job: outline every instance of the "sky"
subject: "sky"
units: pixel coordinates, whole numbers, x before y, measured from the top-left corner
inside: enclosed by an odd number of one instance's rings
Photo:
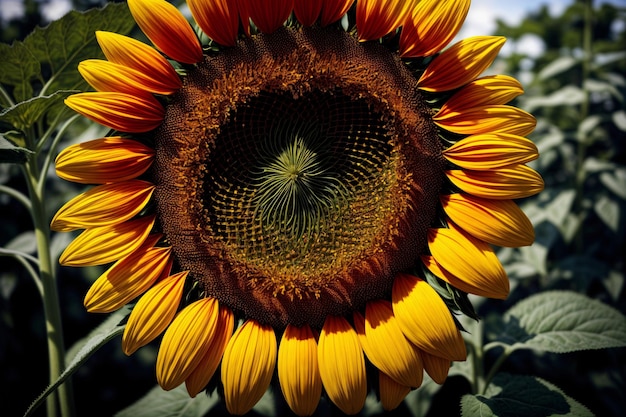
[[[548,4],[552,15],[559,15],[573,0],[517,0],[513,1],[499,0],[473,0],[467,18],[458,38],[465,38],[470,36],[492,34],[496,27],[495,21],[499,18],[511,25],[515,25],[529,12],[538,10],[541,5]],[[53,20],[62,16],[71,9],[71,0],[49,0],[43,7],[43,13],[48,19]],[[0,18],[7,19],[19,16],[22,11],[22,0],[0,0]],[[530,36],[516,44],[517,52],[524,52],[532,56],[540,55],[543,46],[541,40]],[[604,2],[608,2],[621,7],[626,7],[626,0],[595,0],[596,4]],[[501,53],[506,54],[506,44]]]

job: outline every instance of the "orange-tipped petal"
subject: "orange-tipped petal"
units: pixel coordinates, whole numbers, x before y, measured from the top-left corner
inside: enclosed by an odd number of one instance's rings
[[[379,374],[379,386],[380,400],[384,410],[389,411],[393,410],[399,406],[410,391],[411,387],[400,384],[390,377],[381,371]]]
[[[319,370],[317,346],[315,336],[309,326],[297,327],[288,325],[282,337],[278,353],[278,375],[282,393],[290,408],[299,416],[307,416],[313,414],[320,400],[322,388],[322,383]]]
[[[444,105],[438,113],[433,117],[433,121],[442,128],[454,133],[465,135],[496,133],[505,133],[520,136],[526,136],[532,132],[536,125],[536,119],[528,113],[516,107],[505,105],[492,105],[476,107],[470,106],[468,108],[457,111],[449,108]]]
[[[356,23],[359,41],[367,41],[379,39],[400,27],[410,13],[411,8],[414,5],[412,0],[358,0],[356,7]]]
[[[97,227],[85,230],[69,244],[61,255],[59,261],[62,266],[85,266],[100,265],[119,260],[139,248],[147,238],[155,222],[155,216],[153,215],[109,226]]]
[[[446,46],[458,33],[467,15],[470,4],[470,0],[421,0],[414,8],[412,14],[408,16],[403,26],[400,39],[399,49],[401,57],[422,57],[434,55]]]
[[[482,293],[491,298],[505,299],[509,292],[509,281],[503,268],[491,247],[486,243],[472,236],[457,226],[453,222],[449,222],[449,228],[428,229],[428,243],[432,256],[439,265],[451,274],[472,287],[480,289]],[[439,276],[428,264],[426,265],[434,274]],[[457,286],[462,292],[466,290]],[[466,292],[477,293],[473,290]],[[443,280],[447,277],[440,276]]]
[[[460,112],[476,107],[492,105],[504,105],[523,93],[523,88],[519,82],[515,78],[505,75],[494,75],[479,78],[466,85],[452,96],[443,106],[451,111]]]
[[[106,137],[72,145],[62,151],[57,157],[55,161],[57,175],[66,180],[84,184],[100,184],[126,181],[137,177],[144,173],[151,165],[154,157],[154,150],[136,141],[119,137]]]
[[[238,37],[239,25],[239,15],[237,5],[237,1],[231,0],[213,0],[209,1],[201,0],[187,0],[187,4],[194,18],[197,23],[207,36],[219,44],[225,46],[234,46]]]
[[[96,90],[100,92],[117,92],[132,95],[141,96],[145,96],[152,93],[166,95],[171,94],[179,89],[167,85],[163,85],[159,79],[154,79],[143,73],[125,66],[108,61],[95,59],[83,60],[77,68],[85,80]]]
[[[170,390],[183,383],[201,362],[215,335],[219,313],[219,305],[217,300],[213,298],[203,298],[192,303],[181,310],[175,317],[165,332],[160,346],[156,362],[156,374],[159,385],[165,390]]]
[[[276,337],[274,331],[271,327],[260,324],[253,320],[248,320],[237,330],[228,343],[222,360],[221,377],[224,388],[224,396],[228,413],[239,415],[247,413],[261,398],[270,384],[277,358],[277,352]]]
[[[438,294],[426,281],[407,274],[399,274],[395,277],[392,292],[392,298],[393,312],[402,331],[406,338],[425,352],[452,360],[461,361],[466,360],[466,351],[463,339],[447,306]]]
[[[122,349],[126,355],[130,355],[139,348],[149,343],[162,333],[174,318],[182,297],[184,285],[189,271],[184,271],[164,279],[151,288],[140,298],[130,314],[122,339]]]
[[[296,18],[303,26],[308,27],[314,24],[318,19],[322,9],[324,2],[320,0],[294,0],[294,14]]]
[[[138,96],[114,92],[86,92],[72,95],[65,100],[66,105],[84,116],[102,125],[118,131],[136,133],[146,132],[154,129],[162,123],[165,112],[163,106],[152,96]]]
[[[51,221],[51,229],[57,231],[71,231],[76,229],[106,226],[127,221],[139,213],[148,202],[155,188],[153,184],[138,180],[129,181],[102,185],[95,187],[84,193],[77,196],[62,206]]]
[[[272,33],[281,27],[289,17],[294,7],[294,0],[274,0],[270,1],[260,0],[244,0],[247,13],[251,19],[260,31],[267,34]]]
[[[142,247],[117,262],[99,277],[91,286],[84,299],[84,304],[89,312],[106,313],[117,310],[149,289],[157,280],[167,268],[170,262],[171,248],[167,247],[154,247],[155,239],[148,238]],[[156,235],[156,240],[160,239],[160,235]]]
[[[157,48],[171,58],[181,63],[194,64],[203,59],[202,49],[195,33],[185,18],[175,6],[164,0],[128,0],[129,9],[138,26]]]
[[[444,383],[448,375],[451,363],[449,359],[433,355],[423,352],[422,357],[424,365],[425,370],[434,382],[440,385]]]
[[[160,92],[160,94],[169,94],[179,89],[182,85],[180,78],[170,63],[159,53],[153,48],[140,41],[112,32],[96,31],[96,38],[107,60],[113,63],[125,66],[142,74],[146,78],[150,80],[153,85],[157,85],[160,87],[155,92]]]
[[[354,323],[362,347],[371,363],[380,370],[404,386],[418,387],[422,384],[423,372],[423,366],[418,348],[409,342],[403,333],[394,315],[390,302],[383,300],[367,302],[366,307],[365,319],[359,312],[354,313]]]
[[[342,18],[348,11],[354,2],[354,0],[322,0],[323,5],[320,18],[320,22],[321,26],[326,26],[335,22]]]
[[[538,193],[544,189],[544,183],[541,177],[536,171],[525,165],[516,165],[495,170],[485,171],[453,170],[446,171],[446,175],[455,186],[468,193],[478,197],[494,199],[506,199],[504,200],[524,198]]]
[[[214,337],[212,339],[203,357],[198,365],[185,381],[187,391],[192,398],[196,396],[210,381],[220,363],[227,344],[233,334],[234,322],[234,315],[228,307],[220,306],[218,319]]]
[[[347,414],[355,414],[363,408],[367,393],[367,385],[364,355],[356,332],[344,317],[327,316],[321,332],[318,344],[318,356],[321,378],[326,392],[331,401],[342,411]]]
[[[498,36],[477,36],[462,40],[446,50],[429,64],[427,68],[418,81],[418,85],[422,90],[436,92],[453,90],[471,82],[490,66],[504,43],[506,38]]]
[[[502,133],[495,133],[493,134],[480,134],[467,137],[457,142],[443,152],[444,157],[449,161],[463,169],[478,170],[487,170],[506,167],[506,166],[516,164],[524,164],[538,158],[538,150],[534,143],[524,137]]]
[[[488,243],[499,246],[512,247],[526,246],[532,244],[535,236],[533,226],[521,209],[512,200],[499,200],[485,199],[462,193],[441,196],[442,205],[447,216],[463,229],[475,237]]]

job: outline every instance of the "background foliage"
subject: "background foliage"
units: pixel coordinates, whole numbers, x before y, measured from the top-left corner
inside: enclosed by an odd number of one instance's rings
[[[527,91],[515,104],[536,115],[539,126],[531,136],[542,154],[534,166],[542,175],[547,185],[543,193],[520,202],[536,227],[537,241],[532,247],[497,251],[512,281],[512,295],[505,301],[473,299],[482,323],[462,323],[469,330],[470,358],[466,363],[455,364],[443,388],[430,383],[413,393],[395,415],[508,415],[512,412],[528,415],[581,415],[618,416],[626,414],[626,348],[626,320],[625,266],[626,236],[626,8],[575,0],[559,17],[550,14],[547,5],[530,14],[516,27],[499,21],[496,33],[507,37],[513,52],[498,62],[496,70],[521,79]],[[71,115],[59,105],[70,90],[84,88],[75,70],[78,61],[100,53],[88,39],[91,28],[131,31],[132,21],[95,16],[91,23],[69,17],[42,31],[41,1],[26,0],[26,17],[3,23],[0,35],[0,84],[18,105],[1,98],[0,122],[1,142],[0,185],[28,193],[19,162],[32,156],[25,131],[39,136]],[[217,415],[225,409],[212,397],[190,402],[180,389],[163,398],[160,390],[151,391],[155,384],[154,367],[157,345],[152,343],[129,358],[122,354],[116,321],[108,320],[98,334],[85,337],[106,318],[86,312],[81,302],[89,286],[102,270],[98,268],[59,268],[58,280],[65,345],[102,342],[102,347],[87,359],[76,347],[69,350],[68,357],[81,360],[73,377],[77,415],[109,416],[129,406],[120,416],[141,416],[169,407],[170,415],[200,416],[206,413]],[[0,397],[4,416],[21,415],[48,384],[45,319],[37,285],[16,259],[0,256]],[[18,201],[0,192],[0,248],[35,255],[37,248],[29,213]],[[56,178],[52,170],[45,178],[47,218],[81,188]],[[99,137],[98,128],[79,118],[59,139],[67,143]],[[68,35],[84,37],[74,41],[86,46],[73,56],[54,56],[61,51],[50,42],[69,43]],[[545,48],[537,57],[523,53],[523,42],[536,35]],[[53,234],[51,249],[54,260],[72,237],[66,234]],[[283,408],[269,396],[253,412],[270,415]],[[87,10],[101,1],[74,1],[75,10]],[[382,411],[371,404],[362,414],[377,414]],[[27,51],[46,49],[48,54],[32,54]],[[36,148],[45,159],[45,145]],[[133,404],[146,393],[152,393],[141,402]],[[45,415],[43,406],[33,415]],[[331,410],[320,406],[319,415]]]

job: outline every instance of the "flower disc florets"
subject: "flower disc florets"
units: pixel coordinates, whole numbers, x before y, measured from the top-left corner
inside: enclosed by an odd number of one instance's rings
[[[413,265],[426,245],[426,232],[434,216],[443,174],[441,146],[414,78],[396,56],[378,44],[362,44],[336,28],[282,29],[272,34],[261,34],[245,40],[215,57],[208,57],[188,72],[182,89],[171,98],[162,127],[156,132],[155,195],[162,226],[182,267],[191,271],[206,292],[249,317],[277,327],[307,323],[320,328],[327,314],[342,315],[390,292],[394,274]]]

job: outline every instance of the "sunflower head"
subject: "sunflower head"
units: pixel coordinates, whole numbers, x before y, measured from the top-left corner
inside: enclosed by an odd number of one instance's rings
[[[504,41],[502,37],[474,37],[448,47],[465,18],[470,1],[327,1],[187,0],[198,29],[194,29],[175,7],[163,0],[128,0],[131,13],[154,47],[115,33],[96,33],[107,60],[85,60],[78,69],[95,91],[68,97],[67,106],[114,131],[110,136],[66,148],[56,160],[58,174],[68,180],[96,186],[63,205],[51,223],[54,230],[86,229],[63,252],[60,263],[73,266],[112,264],[89,290],[84,302],[89,311],[109,312],[136,300],[122,339],[127,355],[163,334],[157,360],[157,381],[166,390],[185,383],[190,396],[196,396],[214,378],[222,384],[226,406],[232,414],[245,414],[260,399],[275,375],[287,404],[298,415],[312,415],[323,395],[346,414],[359,412],[370,389],[375,389],[385,409],[395,408],[409,391],[420,387],[424,370],[438,383],[444,383],[451,362],[466,359],[465,345],[453,314],[474,315],[466,294],[505,299],[509,290],[508,279],[491,246],[528,246],[534,238],[532,226],[513,200],[540,192],[543,180],[525,164],[537,157],[537,148],[525,137],[534,129],[534,117],[507,104],[523,90],[511,76],[479,76],[493,61]]]

